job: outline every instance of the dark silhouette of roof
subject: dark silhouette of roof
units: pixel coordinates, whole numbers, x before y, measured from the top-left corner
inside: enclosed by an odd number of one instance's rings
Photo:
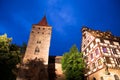
[[[38,25],[43,26],[49,26],[47,22],[46,16],[44,16],[40,22],[39,21]]]

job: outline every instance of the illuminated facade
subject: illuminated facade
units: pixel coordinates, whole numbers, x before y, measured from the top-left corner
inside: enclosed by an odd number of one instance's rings
[[[25,54],[23,58],[23,62],[18,66],[19,70],[18,75],[16,80],[65,80],[64,73],[63,75],[61,64],[61,60],[62,56],[57,56],[51,57],[53,56],[49,56],[49,51],[51,36],[52,30],[51,26],[48,25],[47,21],[46,16],[44,16],[41,21],[37,24],[34,24],[32,27],[31,34],[30,32],[30,37],[29,39],[27,48]]]
[[[85,74],[86,80],[120,80],[120,38],[115,36],[110,33],[112,32],[106,31],[108,32],[104,32],[97,30],[93,30],[86,27],[83,27],[82,30],[82,43],[81,50],[83,53],[84,58],[86,65],[86,69]]]

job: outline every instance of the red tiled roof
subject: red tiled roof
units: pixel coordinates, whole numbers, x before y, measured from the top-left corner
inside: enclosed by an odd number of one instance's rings
[[[48,26],[47,20],[45,15],[40,22],[39,21],[38,25],[43,26]]]

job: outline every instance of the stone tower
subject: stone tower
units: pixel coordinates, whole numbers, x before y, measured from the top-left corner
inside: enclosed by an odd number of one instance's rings
[[[32,30],[31,31],[29,40],[27,48],[24,56],[23,61],[19,66],[18,64],[18,68],[19,70],[18,75],[16,79],[17,80],[48,80],[48,65],[49,51],[50,43],[52,28],[48,25],[47,21],[46,16],[44,16],[41,21],[37,24],[35,24],[32,26]]]
[[[26,62],[28,58],[29,59],[33,59],[37,58],[38,59],[42,59],[43,60],[45,65],[48,65],[48,61],[49,51],[50,44],[51,34],[51,30],[52,28],[48,25],[47,20],[45,15],[42,20],[37,24],[35,24],[32,26],[32,30],[31,31],[29,40],[25,55],[23,59],[23,62]]]

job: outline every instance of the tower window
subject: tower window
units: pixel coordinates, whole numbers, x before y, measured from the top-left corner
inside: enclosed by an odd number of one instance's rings
[[[38,47],[38,45],[35,49],[35,53],[33,54],[38,54],[40,51]]]
[[[45,28],[42,29],[45,30]]]
[[[34,33],[34,31],[31,32]]]
[[[42,41],[37,41],[38,44],[42,43],[40,42]]]

